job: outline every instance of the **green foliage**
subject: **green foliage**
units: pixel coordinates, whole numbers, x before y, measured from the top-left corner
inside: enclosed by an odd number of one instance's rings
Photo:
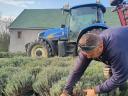
[[[4,89],[7,83],[7,79],[8,81],[10,79],[12,74],[15,74],[13,73],[18,71],[18,68],[12,67],[3,67],[5,68],[0,68],[0,93],[1,95],[4,91]]]
[[[17,74],[13,74],[11,79],[9,80],[8,80],[5,90],[6,95],[9,96],[20,96],[18,95],[23,96],[21,95],[28,91],[30,92],[32,89],[32,84],[35,78],[34,75],[33,75],[27,70],[23,71],[22,71],[15,73]]]
[[[53,58],[45,59],[47,58],[41,59],[33,59],[28,57],[24,57],[18,56],[20,57],[5,58],[1,58],[0,61],[0,77],[1,91],[0,95],[4,93],[7,96],[30,96],[36,94],[49,94],[50,96],[50,92],[48,92],[54,83],[61,79],[63,76],[67,76],[68,72],[69,72],[70,64],[73,59],[70,57],[62,59],[64,58],[61,58],[57,57]],[[45,91],[41,92],[43,93],[39,92],[42,91],[41,86],[45,86]],[[64,65],[64,60],[69,60],[65,63]],[[8,71],[5,70],[9,69],[8,70]]]
[[[69,57],[57,57],[51,58],[35,59],[28,57],[20,57],[22,56],[16,57],[15,56],[11,58],[0,58],[0,96],[4,96],[1,94],[4,94],[6,96],[59,96],[61,93],[63,89],[67,79],[69,72],[72,69],[75,58]],[[84,89],[93,87],[103,82],[104,81],[103,74],[103,64],[98,62],[92,62],[80,80],[76,85],[74,88],[73,92],[77,95],[75,96],[83,96],[83,94],[82,90]],[[102,96],[109,96],[105,94],[104,94],[99,95]],[[119,90],[118,93],[119,95]]]
[[[50,96],[50,89],[54,83],[55,83],[63,77],[67,75],[68,73],[68,68],[56,67],[52,67],[54,66],[50,67],[43,69],[44,70],[40,72],[37,76],[36,81],[33,85],[34,90],[41,95],[46,96]]]
[[[0,58],[0,68],[9,66],[18,67],[22,66],[30,62],[34,61],[34,59],[27,57],[15,57],[11,58]]]
[[[0,53],[2,51],[7,52],[9,47],[10,36],[9,33],[5,32],[1,33],[0,31]]]
[[[54,83],[54,84],[50,89],[50,96],[60,96],[61,92],[62,93],[64,86],[66,82],[66,78],[68,77],[65,77],[61,78],[58,82]]]
[[[14,55],[7,53],[9,52],[0,52],[0,58],[8,58],[13,56]]]
[[[4,52],[0,52],[0,58],[10,58],[15,57],[24,56],[22,57],[26,56],[26,53],[17,52],[17,53]]]

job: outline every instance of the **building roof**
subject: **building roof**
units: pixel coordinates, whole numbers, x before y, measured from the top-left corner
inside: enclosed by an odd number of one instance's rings
[[[62,11],[59,9],[25,9],[12,23],[9,28],[20,28],[35,29],[39,29],[52,28],[60,26],[61,24],[65,24],[65,21],[66,15],[62,14]]]
[[[21,29],[43,29],[52,28],[59,27],[62,25],[60,24],[65,24],[65,21],[66,15],[62,14],[62,10],[60,9],[25,9],[11,24],[9,28],[11,29],[15,28],[14,29],[20,28]],[[120,24],[118,17],[115,11],[114,13],[111,12],[111,8],[107,8],[104,18],[108,26],[119,26]]]

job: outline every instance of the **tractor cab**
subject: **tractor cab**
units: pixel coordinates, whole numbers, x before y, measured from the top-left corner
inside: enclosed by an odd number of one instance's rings
[[[87,4],[76,6],[73,7],[68,10],[64,10],[67,12],[69,12],[70,16],[70,21],[69,25],[70,29],[69,35],[69,39],[73,39],[74,40],[80,31],[90,26],[97,25],[95,24],[101,25],[99,24],[104,24],[103,15],[105,13],[106,9],[103,5],[95,3],[93,4]]]

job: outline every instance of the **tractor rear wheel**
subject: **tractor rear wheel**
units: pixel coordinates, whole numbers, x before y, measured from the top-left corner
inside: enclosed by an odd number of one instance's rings
[[[36,41],[32,43],[31,43],[28,48],[28,52],[27,52],[29,56],[36,58],[47,58],[52,56],[52,50],[48,43],[45,41]]]

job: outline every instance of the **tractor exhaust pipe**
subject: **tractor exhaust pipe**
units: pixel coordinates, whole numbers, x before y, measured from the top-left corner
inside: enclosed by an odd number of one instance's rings
[[[96,0],[96,3],[99,4],[100,4],[100,0]]]

